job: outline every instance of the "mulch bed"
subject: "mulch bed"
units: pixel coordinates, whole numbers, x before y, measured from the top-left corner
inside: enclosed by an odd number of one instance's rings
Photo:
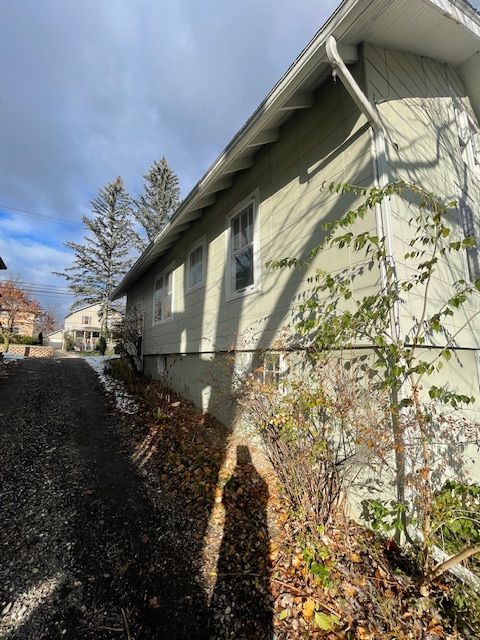
[[[180,501],[185,515],[186,538],[194,541],[190,549],[185,549],[185,561],[191,563],[207,598],[210,638],[297,640],[301,638],[354,638],[372,640],[376,638],[433,640],[464,637],[442,618],[430,600],[419,599],[409,563],[391,541],[386,543],[367,530],[340,516],[327,535],[319,536],[314,553],[282,501],[275,477],[262,452],[247,441],[232,434],[211,416],[205,415],[156,381],[140,379],[128,382],[126,389],[140,401],[140,412],[125,419],[124,432],[126,446],[131,447],[133,459],[141,471],[152,500],[161,503],[167,500]],[[158,602],[153,599],[150,604],[154,609]]]

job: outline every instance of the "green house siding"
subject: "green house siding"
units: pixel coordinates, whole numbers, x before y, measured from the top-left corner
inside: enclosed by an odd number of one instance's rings
[[[476,236],[480,239],[480,174],[465,165],[459,136],[458,113],[463,111],[479,126],[466,88],[456,68],[430,59],[408,53],[365,45],[365,72],[368,98],[376,103],[386,132],[389,181],[401,179],[413,182],[435,193],[446,201],[455,201],[469,206],[473,214]],[[449,336],[455,336],[456,349],[453,357],[433,379],[425,378],[425,390],[433,383],[437,385],[447,384],[469,395],[477,396],[477,403],[464,412],[475,420],[479,420],[480,397],[479,374],[480,316],[468,321],[479,310],[478,306],[470,305],[444,324],[445,336],[437,337],[434,345],[444,344]],[[440,261],[428,295],[430,312],[436,310],[451,296],[453,282],[470,277],[465,253],[460,252]],[[415,205],[406,199],[397,197],[391,202],[393,242],[396,267],[400,278],[407,278],[414,273],[410,261],[407,267],[404,257],[408,250],[411,231],[407,222],[415,211]],[[421,316],[423,297],[413,290],[406,294],[400,309],[400,324],[403,334],[412,324],[412,320]],[[459,209],[451,207],[449,214],[452,231],[458,239],[463,239],[464,235]],[[438,349],[431,348],[425,354],[432,359],[438,356]],[[476,454],[470,457],[478,476],[480,472]]]
[[[129,291],[128,304],[136,302],[145,310],[144,354],[174,354],[219,352],[234,349],[252,349],[268,346],[281,329],[294,321],[295,310],[306,290],[305,272],[298,270],[274,271],[266,267],[267,261],[288,256],[305,257],[323,238],[322,224],[335,218],[353,204],[352,199],[331,194],[325,186],[332,182],[353,182],[366,185],[372,184],[373,165],[370,152],[371,138],[365,121],[340,83],[328,80],[316,94],[314,105],[294,116],[281,127],[279,140],[257,152],[253,167],[236,175],[232,186],[218,195],[216,203],[177,240],[173,248]],[[258,194],[258,217],[260,280],[260,291],[229,301],[226,273],[228,213],[252,191]],[[174,267],[174,313],[172,321],[153,327],[152,318],[153,284],[155,276],[170,264]],[[186,260],[189,249],[201,236],[206,238],[207,266],[205,287],[186,293]],[[318,267],[341,269],[351,265],[353,258],[347,250],[328,249],[319,256]],[[358,286],[359,290],[378,285],[378,272],[368,272]],[[365,228],[374,228],[374,216],[364,222]]]
[[[137,303],[145,312],[143,349],[146,374],[167,377],[170,384],[197,404],[226,421],[230,420],[236,367],[250,365],[253,351],[278,344],[277,337],[294,330],[298,306],[308,293],[307,273],[298,269],[274,271],[266,267],[267,261],[287,257],[305,257],[323,238],[322,224],[338,217],[356,204],[353,196],[339,196],[328,191],[329,182],[345,182],[373,186],[374,162],[371,130],[341,83],[328,78],[315,94],[313,106],[297,112],[281,126],[279,140],[258,150],[251,168],[236,174],[230,187],[217,194],[217,201],[177,239],[173,247],[128,291],[128,304]],[[478,178],[465,170],[458,138],[457,111],[462,109],[475,119],[464,85],[456,69],[429,59],[365,44],[360,50],[360,59],[352,71],[371,101],[377,104],[386,132],[389,180],[403,179],[413,181],[447,199],[463,200],[477,212]],[[228,214],[251,193],[256,195],[260,276],[258,291],[230,300],[228,284],[227,251]],[[477,351],[479,336],[477,321],[458,334],[459,351],[441,375],[450,381],[458,381],[465,393],[479,394]],[[403,259],[411,235],[407,222],[414,206],[405,199],[396,198],[391,201],[394,257],[400,277],[408,277],[410,268]],[[173,268],[173,317],[165,323],[154,325],[152,316],[154,279],[167,268]],[[468,274],[465,256],[459,254],[442,262],[429,296],[433,306],[444,298],[449,285]],[[203,238],[207,256],[204,286],[187,292],[187,259],[190,248]],[[327,248],[318,254],[315,265],[333,271],[351,267],[357,256],[349,251]],[[420,295],[410,292],[399,310],[402,332],[420,315]],[[379,271],[373,268],[355,282],[357,296],[379,288]],[[451,210],[451,224],[458,237],[464,235],[456,209]],[[445,327],[453,335],[465,322],[461,315]],[[374,213],[357,230],[375,229]]]

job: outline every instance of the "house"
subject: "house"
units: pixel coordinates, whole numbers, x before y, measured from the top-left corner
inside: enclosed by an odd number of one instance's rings
[[[15,319],[15,323],[12,329],[13,334],[18,335],[33,337],[35,328],[35,321],[36,317],[34,313],[26,312],[16,312]],[[0,325],[8,326],[10,321],[8,312],[0,310]]]
[[[87,351],[94,350],[97,342],[101,334],[101,307],[98,303],[74,311],[65,317],[63,330],[64,340],[68,336],[72,339],[75,346],[78,350]],[[113,312],[109,318],[108,327],[110,330],[121,320],[121,313]],[[53,340],[58,342],[57,338],[53,335]],[[52,339],[52,336],[47,336],[48,340]],[[113,346],[111,340],[109,346]]]
[[[465,0],[344,0],[181,204],[174,217],[138,259],[113,294],[112,300],[127,296],[127,308],[136,305],[143,311],[142,357],[145,374],[165,378],[172,387],[225,422],[230,420],[235,368],[252,366],[262,351],[273,347],[283,328],[294,323],[295,309],[306,288],[305,275],[299,270],[271,271],[266,262],[288,256],[303,257],[323,239],[322,224],[361,202],[354,196],[332,194],[322,186],[333,181],[369,186],[382,185],[400,178],[412,181],[442,197],[462,203],[453,222],[458,235],[479,234],[480,172],[479,118],[480,114],[480,14]],[[465,393],[479,393],[479,325],[449,328],[458,332],[456,354],[437,375],[436,384],[461,377]],[[398,197],[386,202],[364,222],[364,230],[376,229],[378,236],[386,236],[396,269],[403,273],[409,207]],[[461,277],[472,280],[478,277],[478,253],[470,251],[468,255],[457,254],[444,265],[436,288]],[[352,257],[347,249],[327,249],[318,254],[315,265],[330,270],[351,266]],[[379,291],[381,273],[368,271],[356,283],[356,292]],[[417,315],[418,300],[407,294],[399,315],[400,325]],[[264,366],[281,371],[282,352],[264,362]]]
[[[63,348],[64,337],[64,333],[63,328],[52,332],[43,336],[43,346],[50,346],[55,349],[59,350]]]

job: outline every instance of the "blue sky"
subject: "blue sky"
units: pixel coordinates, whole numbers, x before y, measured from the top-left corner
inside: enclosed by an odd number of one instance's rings
[[[81,241],[83,231],[79,217],[90,212],[89,202],[99,188],[120,174],[132,196],[141,191],[142,176],[153,161],[164,154],[181,179],[182,196],[188,192],[338,4],[338,0],[242,0],[202,0],[81,0],[3,0],[0,7],[0,252],[10,270],[5,273],[41,287],[48,284],[51,293],[36,296],[63,317],[71,301],[67,296],[52,295],[52,289],[65,289],[65,282],[50,274],[69,265],[72,255],[62,244],[65,239]],[[47,217],[60,218],[61,224]]]

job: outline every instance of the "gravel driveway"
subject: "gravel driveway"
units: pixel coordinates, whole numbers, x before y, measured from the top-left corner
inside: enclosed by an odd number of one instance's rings
[[[183,560],[180,548],[162,543],[162,524],[166,516],[153,508],[126,450],[122,450],[118,416],[105,396],[93,370],[80,358],[26,359],[8,367],[7,377],[0,382],[0,638],[34,640],[64,638],[86,639],[129,638],[136,640],[152,638],[207,638],[207,616],[198,579],[190,565]],[[168,569],[156,570],[159,556]]]

